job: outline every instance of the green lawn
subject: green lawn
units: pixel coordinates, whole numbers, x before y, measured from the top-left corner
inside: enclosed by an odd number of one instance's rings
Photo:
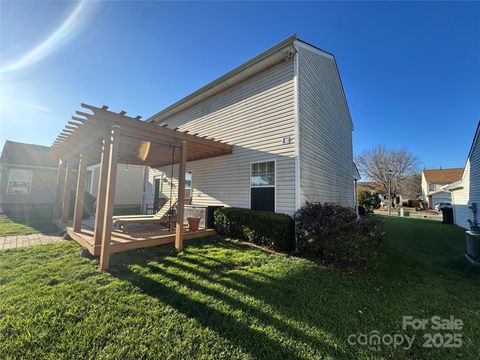
[[[22,235],[38,233],[52,233],[58,231],[58,228],[53,224],[51,211],[47,209],[36,209],[36,210],[25,212],[12,212],[7,215],[0,215],[0,236],[18,235]]]
[[[12,221],[13,220],[4,215],[0,215],[0,236],[19,235],[23,235],[36,233],[40,232],[34,228],[27,225]]]
[[[382,263],[376,272],[350,275],[319,267],[306,260],[271,254],[229,241],[214,239],[187,242],[187,249],[177,256],[171,247],[152,248],[113,256],[111,273],[97,273],[97,261],[81,258],[74,243],[54,244],[0,252],[0,359],[16,358],[113,359],[259,359],[390,358],[420,359],[463,358],[478,359],[480,355],[480,273],[466,264],[462,257],[463,247],[463,229],[431,221],[394,218],[384,220],[388,238]],[[418,339],[409,351],[384,347],[379,352],[347,344],[349,334],[377,330],[383,333],[400,333],[403,314],[426,319],[435,315],[446,317],[452,315],[464,321],[463,346],[456,349],[427,349],[422,347],[423,339]],[[423,333],[408,331],[408,335]]]

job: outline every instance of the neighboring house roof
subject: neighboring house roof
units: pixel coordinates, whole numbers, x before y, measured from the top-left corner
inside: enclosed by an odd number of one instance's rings
[[[461,179],[463,174],[464,168],[451,168],[449,169],[438,169],[424,170],[423,173],[427,182],[432,183],[443,184],[452,183]]]
[[[366,181],[362,182],[358,182],[357,184],[359,188],[360,187],[366,189],[373,190],[377,190],[378,187],[376,183],[375,182],[371,182]]]
[[[299,44],[313,48],[334,60],[335,66],[338,74],[349,115],[350,122],[353,130],[353,124],[347,102],[343,85],[334,55],[323,50],[304,41],[299,39],[296,34],[294,34],[281,42],[215,80],[183,98],[147,119],[146,122],[160,123],[165,119],[200,102],[237,84],[267,69],[292,56],[295,51],[295,44]]]
[[[436,194],[444,193],[448,193],[448,191],[444,188],[446,187],[442,187],[441,190],[438,190],[434,192],[431,192],[427,195],[429,196],[438,195]]]
[[[50,151],[50,147],[40,145],[23,143],[7,140],[4,145],[0,159],[0,163],[4,165],[15,165],[28,166],[43,167],[56,168],[58,164],[56,160],[52,155]]]
[[[460,180],[453,183],[446,185],[441,188],[444,190],[452,191],[456,190],[464,188],[463,187],[463,180]]]

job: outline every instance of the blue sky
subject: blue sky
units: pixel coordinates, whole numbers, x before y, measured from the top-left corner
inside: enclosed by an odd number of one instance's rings
[[[335,54],[346,92],[354,124],[354,150],[356,154],[379,144],[394,148],[406,148],[419,157],[421,168],[463,166],[480,114],[480,3],[252,3],[92,2],[80,5],[75,2],[2,2],[0,24],[0,144],[7,139],[49,145],[75,110],[79,110],[81,102],[108,106],[115,111],[125,110],[130,115],[141,115],[145,119],[169,105],[294,33],[304,40]]]

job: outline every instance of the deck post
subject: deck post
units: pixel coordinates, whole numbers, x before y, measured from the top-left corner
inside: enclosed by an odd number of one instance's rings
[[[105,204],[97,204],[97,206],[105,206],[102,236],[102,242],[100,254],[100,270],[103,271],[109,268],[110,248],[110,243],[112,230],[114,198],[115,198],[115,191],[117,168],[117,158],[120,129],[118,125],[112,125],[111,136],[105,146],[110,146],[110,154],[108,164],[108,171],[106,195]]]
[[[179,164],[178,183],[178,194],[177,213],[176,226],[175,247],[177,251],[183,251],[183,219],[184,215],[185,193],[185,172],[186,168],[187,146],[187,142],[183,140],[181,148],[181,156]]]
[[[53,213],[53,218],[56,219],[60,218],[62,211],[62,203],[63,187],[65,179],[65,163],[60,160],[59,161],[57,173],[57,181],[56,186],[55,203]]]
[[[99,172],[98,189],[96,201],[96,209],[94,231],[94,248],[101,245],[102,231],[103,231],[104,213],[105,208],[104,207],[106,196],[107,181],[108,171],[110,152],[110,144],[111,130],[109,129],[105,134],[103,140],[103,148],[101,151],[101,158]]]
[[[85,185],[87,171],[87,167],[88,157],[85,151],[80,154],[79,161],[78,175],[77,184],[74,215],[73,222],[73,232],[80,232],[82,224],[84,209]]]
[[[72,180],[73,172],[71,159],[66,162],[65,178],[63,190],[63,196],[62,207],[61,220],[62,224],[67,225],[69,216],[70,202],[71,194]]]

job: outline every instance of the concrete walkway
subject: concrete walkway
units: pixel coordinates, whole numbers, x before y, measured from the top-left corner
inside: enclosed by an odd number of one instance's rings
[[[54,243],[64,241],[62,236],[55,235],[39,234],[32,234],[28,235],[8,236],[0,236],[0,250],[8,249],[25,247],[35,245],[45,244],[50,243]]]

